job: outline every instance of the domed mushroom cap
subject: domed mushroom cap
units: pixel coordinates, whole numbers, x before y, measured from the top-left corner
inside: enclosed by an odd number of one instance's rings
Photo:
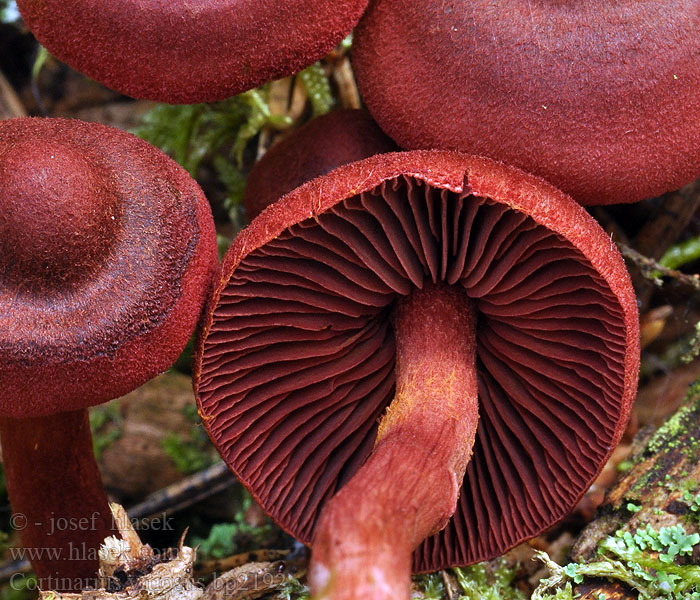
[[[577,203],[539,179],[492,161],[447,152],[417,151],[376,156],[342,167],[295,190],[269,208],[238,236],[225,259],[198,350],[195,380],[198,399],[206,426],[224,459],[274,519],[303,542],[311,541],[321,507],[351,478],[372,451],[377,432],[377,421],[394,395],[395,342],[390,317],[396,301],[433,282],[461,287],[476,308],[479,424],[456,512],[445,529],[424,542],[415,555],[414,569],[422,571],[487,559],[540,532],[567,513],[590,485],[621,436],[635,392],[639,352],[636,302],[624,264],[606,234]]]
[[[541,176],[584,204],[605,204],[636,201],[679,188],[700,175],[700,3],[696,0],[589,2],[535,2],[512,0],[485,3],[462,0],[447,3],[407,0],[375,0],[354,33],[353,64],[363,97],[376,122],[404,148],[436,148],[460,150],[501,160]]]
[[[0,122],[0,365],[0,384],[5,392],[0,402],[0,416],[28,417],[84,408],[125,394],[168,367],[182,350],[197,323],[217,262],[214,227],[209,204],[198,186],[183,169],[159,150],[123,131],[78,121],[27,118]]]
[[[68,3],[61,0],[19,0],[17,4],[27,26],[47,50],[72,67],[109,87],[132,97],[171,103],[211,102],[229,97],[273,79],[293,74],[325,55],[351,31],[367,5],[367,0],[200,0],[194,3],[183,0],[78,0]]]
[[[365,110],[336,110],[310,120],[271,148],[252,169],[247,180],[243,201],[248,221],[256,217],[262,210],[299,186],[342,165],[374,155],[398,150],[397,146],[379,127]]]

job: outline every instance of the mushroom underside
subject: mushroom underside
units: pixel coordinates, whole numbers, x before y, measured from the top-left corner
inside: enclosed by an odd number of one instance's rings
[[[414,571],[425,571],[487,559],[538,533],[570,510],[594,478],[619,433],[627,334],[619,301],[609,285],[574,244],[513,207],[482,197],[440,189],[412,176],[398,176],[291,227],[242,259],[221,293],[204,349],[198,399],[210,432],[226,461],[274,519],[299,539],[311,541],[321,507],[352,477],[373,450],[378,420],[395,394],[395,342],[389,316],[397,300],[430,283],[462,287],[476,309],[479,426],[455,513],[444,530],[424,541],[414,555]]]

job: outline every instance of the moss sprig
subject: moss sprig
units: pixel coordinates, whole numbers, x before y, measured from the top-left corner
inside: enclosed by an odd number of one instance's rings
[[[545,552],[537,552],[537,558],[542,561],[551,573],[550,577],[542,580],[532,596],[532,600],[573,600],[573,584],[583,583],[584,578],[606,578],[622,582],[637,591],[640,599],[700,600],[700,566],[691,564],[679,564],[677,559],[691,555],[694,549],[700,542],[700,534],[688,534],[681,524],[657,530],[648,525],[634,532],[620,531],[602,541],[599,548],[600,560],[585,564],[571,563],[563,567],[552,561]]]
[[[298,76],[301,80],[303,84],[312,107],[313,116],[318,116],[327,113],[333,108],[335,101],[327,75],[321,62],[316,62],[299,73]]]

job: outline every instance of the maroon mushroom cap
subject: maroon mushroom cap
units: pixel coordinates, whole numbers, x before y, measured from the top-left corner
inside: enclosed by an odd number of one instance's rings
[[[224,99],[273,79],[293,74],[325,55],[351,31],[367,5],[367,0],[200,0],[194,3],[178,0],[142,0],[127,2],[108,0],[19,0],[17,4],[27,26],[47,50],[72,67],[109,87],[132,97],[172,103],[209,102]]]
[[[459,150],[498,159],[541,176],[586,205],[639,201],[680,187],[700,175],[700,4],[695,0],[588,2],[533,2],[522,0],[491,2],[454,1],[442,4],[424,0],[373,0],[354,35],[353,64],[362,96],[377,123],[404,148],[437,148]]]
[[[398,150],[396,145],[378,126],[366,111],[348,109],[333,111],[309,121],[272,147],[252,169],[247,180],[243,201],[248,222],[254,218],[265,208],[304,183],[325,174],[339,166],[375,155]]]
[[[25,118],[0,122],[0,355],[1,417],[29,417],[85,408],[125,394],[167,368],[176,359],[196,326],[217,262],[214,226],[208,202],[188,173],[159,150],[128,133],[101,125],[67,120]]]
[[[225,460],[266,511],[296,538],[311,542],[322,506],[352,478],[374,449],[378,420],[395,394],[395,340],[390,318],[395,305],[420,290],[440,284],[460,291],[475,308],[479,425],[454,515],[445,529],[426,540],[414,555],[414,570],[426,571],[494,557],[559,520],[577,503],[621,437],[635,393],[639,351],[636,301],[622,259],[607,235],[578,204],[540,179],[489,160],[447,152],[417,151],[376,156],[339,168],[298,188],[268,209],[236,238],[224,261],[198,350],[195,379],[197,397],[206,427]]]

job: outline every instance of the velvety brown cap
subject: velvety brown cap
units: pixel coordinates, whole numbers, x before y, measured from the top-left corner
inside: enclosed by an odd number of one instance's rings
[[[696,0],[626,0],[604,1],[501,0],[486,2],[467,0],[374,0],[355,32],[352,60],[362,96],[375,120],[403,148],[437,148],[459,150],[500,160],[545,178],[583,204],[605,204],[636,201],[679,188],[700,175],[700,2]]]
[[[17,4],[25,22],[37,39],[55,56],[79,71],[113,89],[133,97],[177,104],[216,101],[235,95],[270,80],[293,74],[324,56],[352,30],[367,5],[367,0],[198,0],[128,0],[18,0]]]
[[[217,265],[216,239],[210,207],[200,188],[184,170],[161,151],[130,134],[98,124],[71,120],[23,118],[0,122],[0,385],[4,391],[0,403],[2,417],[33,417],[92,406],[127,393],[170,366],[186,344],[197,323]]]
[[[198,348],[195,375],[196,392],[205,425],[226,462],[275,520],[303,542],[311,542],[321,506],[347,482],[372,451],[379,419],[394,395],[395,341],[390,319],[395,302],[430,282],[461,286],[476,310],[479,425],[455,515],[444,530],[425,541],[415,555],[414,568],[421,571],[474,562],[495,556],[553,524],[573,507],[597,475],[622,435],[636,390],[639,350],[636,300],[623,261],[607,235],[579,204],[539,179],[487,159],[436,150],[384,154],[343,166],[298,188],[267,209],[239,235],[226,256]]]

